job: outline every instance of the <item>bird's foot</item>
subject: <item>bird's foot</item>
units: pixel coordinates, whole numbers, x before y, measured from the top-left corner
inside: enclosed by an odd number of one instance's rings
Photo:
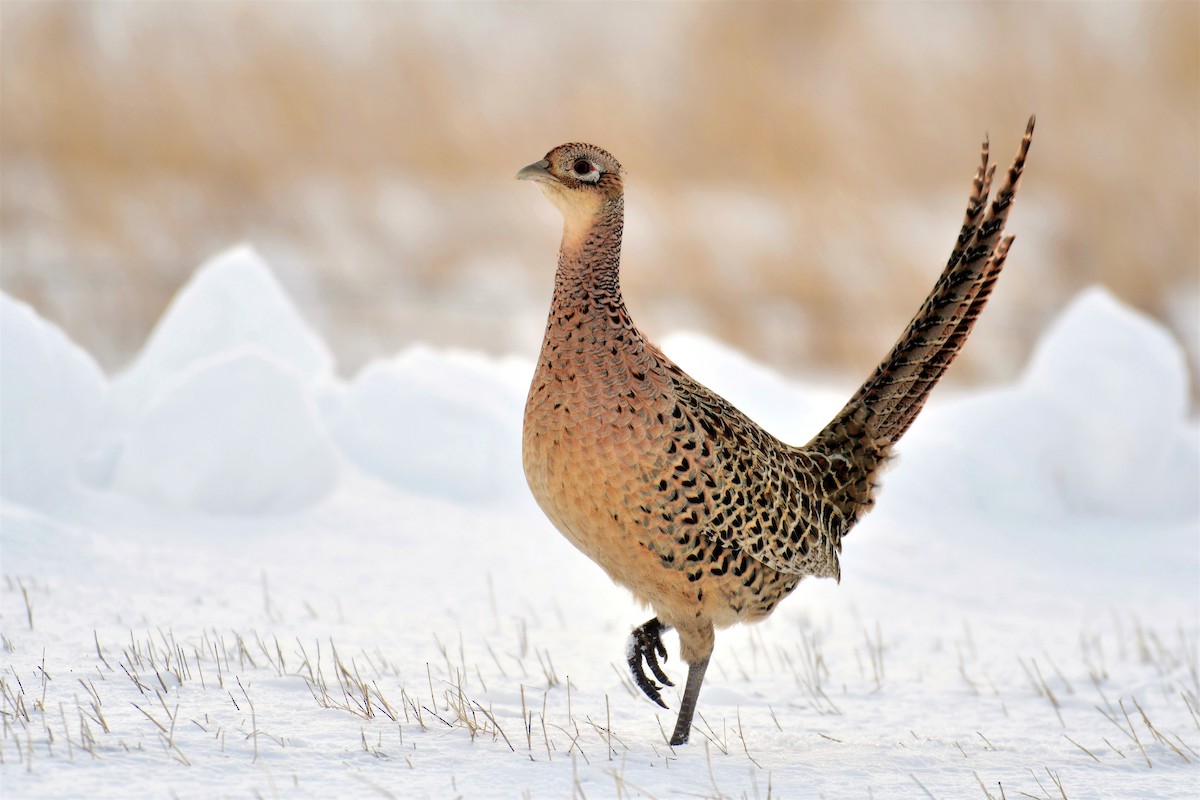
[[[649,667],[654,677],[668,687],[674,685],[660,667],[658,658],[667,661],[667,651],[662,641],[662,631],[669,629],[657,617],[632,630],[627,647],[627,660],[634,680],[647,697],[664,708],[668,708],[660,694],[661,687],[647,676],[643,666],[643,662]]]

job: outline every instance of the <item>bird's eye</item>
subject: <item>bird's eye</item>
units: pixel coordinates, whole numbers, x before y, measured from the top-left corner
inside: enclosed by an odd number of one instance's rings
[[[598,167],[592,162],[585,158],[577,158],[571,165],[571,171],[578,179],[585,183],[594,184],[598,183],[601,173]]]

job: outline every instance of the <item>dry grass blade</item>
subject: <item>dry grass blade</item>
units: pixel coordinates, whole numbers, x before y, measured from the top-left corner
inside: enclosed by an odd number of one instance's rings
[[[1101,763],[1099,758],[1089,750],[1077,742],[1069,736],[1063,733],[1064,738],[1082,751],[1098,763]]]
[[[741,709],[739,705],[736,711],[736,715],[738,726],[738,733],[740,741],[742,742],[744,751],[747,757],[754,765],[760,769],[762,769],[762,765],[749,753],[748,746],[744,736],[741,715]]]
[[[1148,766],[1152,768],[1151,762],[1142,744],[1139,739],[1125,707],[1124,707],[1123,698],[1119,700],[1119,705],[1129,728],[1129,733],[1135,743],[1141,752]]]
[[[987,800],[996,800],[996,799],[987,788],[979,774],[973,771],[972,773],[984,794]]]
[[[1135,697],[1131,699],[1140,714],[1144,724],[1157,741],[1170,747],[1186,763],[1190,763],[1190,759],[1152,724],[1147,714]]]
[[[921,790],[924,795],[932,800],[936,800],[935,796],[927,788],[913,773],[909,773],[910,778]]]

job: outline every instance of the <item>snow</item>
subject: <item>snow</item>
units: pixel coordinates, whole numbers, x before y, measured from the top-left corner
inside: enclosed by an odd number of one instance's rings
[[[1153,321],[1121,305],[1112,295],[1098,288],[1083,293],[1070,305],[1040,343],[1024,377],[1023,388],[1049,410],[1058,424],[1048,427],[1059,435],[1044,444],[1036,463],[1052,463],[1061,473],[1067,502],[1077,507],[1134,516],[1163,514],[1182,516],[1195,514],[1196,488],[1200,483],[1195,452],[1184,438],[1180,423],[1185,417],[1188,399],[1187,359],[1181,346]]]
[[[901,449],[905,468],[917,461],[917,468],[897,470],[896,479],[907,486],[919,480],[927,487],[954,484],[974,506],[1011,518],[1066,518],[1082,513],[1151,520],[1196,519],[1200,478],[1195,431],[1187,426],[1187,369],[1182,348],[1155,322],[1124,306],[1105,290],[1094,288],[1081,293],[1045,332],[1020,382],[1006,389],[949,403],[917,419],[913,440]],[[913,494],[929,502],[934,494],[912,485]],[[973,461],[969,472],[960,467]]]
[[[0,777],[5,797],[369,797],[1195,797],[1200,791],[1200,455],[1181,350],[1159,327],[1097,288],[1081,294],[1045,333],[1022,379],[1010,386],[955,395],[941,389],[905,439],[874,511],[846,538],[841,582],[807,580],[765,624],[719,632],[692,745],[670,749],[664,739],[675,718],[630,689],[622,659],[627,632],[649,616],[551,528],[522,487],[519,415],[533,362],[415,346],[341,381],[327,350],[253,251],[240,247],[205,264],[175,298],[132,368],[110,380],[60,332],[18,301],[0,297],[2,424],[0,490],[0,714]],[[663,339],[675,359],[783,438],[804,442],[854,388],[792,382],[697,333]],[[683,677],[672,633],[667,673]]]
[[[301,317],[263,259],[249,246],[240,246],[217,255],[201,267],[175,297],[131,366],[113,379],[104,428],[87,443],[79,471],[93,488],[119,490],[152,505],[217,513],[290,512],[319,501],[335,484],[340,461],[316,410],[324,394],[333,391],[333,360],[326,346]]]
[[[201,267],[175,297],[152,332],[147,343],[131,367],[113,381],[117,404],[142,409],[164,383],[206,359],[222,357],[234,349],[255,346],[293,368],[307,382],[329,375],[333,360],[326,346],[300,316],[263,259],[250,246],[239,246],[217,255]]]
[[[35,507],[53,507],[71,498],[77,483],[75,466],[83,445],[96,426],[109,390],[107,379],[89,355],[71,342],[61,331],[38,316],[29,306],[0,294],[0,485],[6,498]]]
[[[340,465],[338,453],[305,386],[304,376],[263,349],[238,347],[226,356],[204,360],[193,370],[182,373],[174,384],[163,386],[126,432],[112,488],[158,506],[215,513],[264,513],[294,511],[318,502],[334,488]]]
[[[519,423],[524,393],[486,368],[481,357],[439,353],[427,347],[413,347],[391,361],[367,365],[351,384],[338,408],[328,415],[331,431],[344,452],[363,469],[400,487],[467,502],[500,501],[521,491]],[[397,425],[396,420],[419,420],[419,425]]]

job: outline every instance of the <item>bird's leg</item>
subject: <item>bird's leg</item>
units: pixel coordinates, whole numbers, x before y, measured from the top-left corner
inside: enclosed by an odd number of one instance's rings
[[[689,739],[692,721],[697,703],[700,690],[709,661],[707,655],[703,660],[689,665],[689,672],[675,728],[670,741],[671,746],[686,744]]]
[[[632,631],[627,647],[627,660],[634,680],[647,697],[661,706],[667,708],[660,694],[661,687],[648,677],[643,668],[643,660],[656,678],[668,687],[674,685],[659,666],[658,657],[667,660],[667,652],[662,640],[662,632],[669,629],[656,616]]]

